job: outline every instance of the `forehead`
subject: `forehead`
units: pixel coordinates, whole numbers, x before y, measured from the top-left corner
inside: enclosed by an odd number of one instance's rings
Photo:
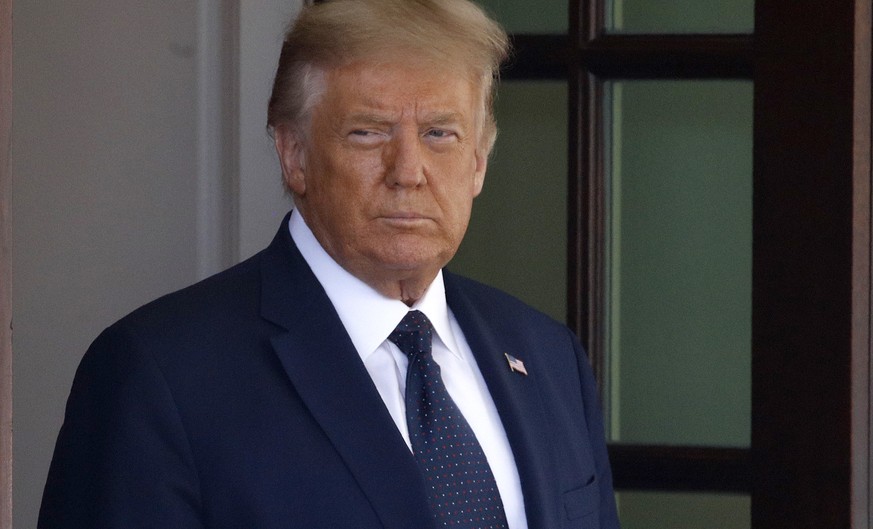
[[[322,104],[323,109],[333,114],[348,114],[358,112],[406,113],[413,112],[418,115],[434,112],[443,113],[455,113],[471,119],[477,113],[482,102],[481,86],[474,81],[472,76],[459,73],[459,69],[430,63],[396,59],[392,60],[360,60],[327,70],[324,77],[325,83]]]

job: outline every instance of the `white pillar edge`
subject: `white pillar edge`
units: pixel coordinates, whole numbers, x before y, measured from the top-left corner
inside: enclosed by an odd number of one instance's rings
[[[197,139],[197,272],[199,279],[213,274],[233,264],[237,259],[238,222],[236,213],[239,193],[237,185],[238,159],[237,124],[239,110],[235,102],[238,49],[238,9],[236,1],[198,0],[198,44],[197,58],[198,80],[197,103],[198,108]]]

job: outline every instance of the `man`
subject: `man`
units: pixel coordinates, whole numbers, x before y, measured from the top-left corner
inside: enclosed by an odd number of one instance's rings
[[[618,528],[594,380],[578,341],[568,329],[503,293],[443,271],[464,236],[473,201],[481,190],[496,131],[491,111],[493,80],[507,48],[505,33],[468,0],[336,0],[305,9],[286,37],[267,117],[287,185],[296,205],[267,249],[225,272],[140,308],[105,331],[90,348],[77,373],[46,487],[40,518],[40,528],[437,528]]]

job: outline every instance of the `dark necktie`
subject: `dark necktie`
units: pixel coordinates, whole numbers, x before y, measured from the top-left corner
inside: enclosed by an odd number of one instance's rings
[[[472,430],[444,386],[439,366],[431,356],[433,326],[421,311],[409,311],[389,337],[409,358],[405,396],[407,424],[414,455],[429,487],[429,501],[439,527],[471,529],[507,529],[506,518],[495,480],[482,450]]]

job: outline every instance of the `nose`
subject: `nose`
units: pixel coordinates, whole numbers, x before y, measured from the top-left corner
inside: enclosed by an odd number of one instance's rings
[[[386,183],[391,187],[398,187],[413,188],[423,185],[426,181],[421,140],[417,132],[409,131],[401,131],[391,140],[389,148],[385,150],[386,178]]]

